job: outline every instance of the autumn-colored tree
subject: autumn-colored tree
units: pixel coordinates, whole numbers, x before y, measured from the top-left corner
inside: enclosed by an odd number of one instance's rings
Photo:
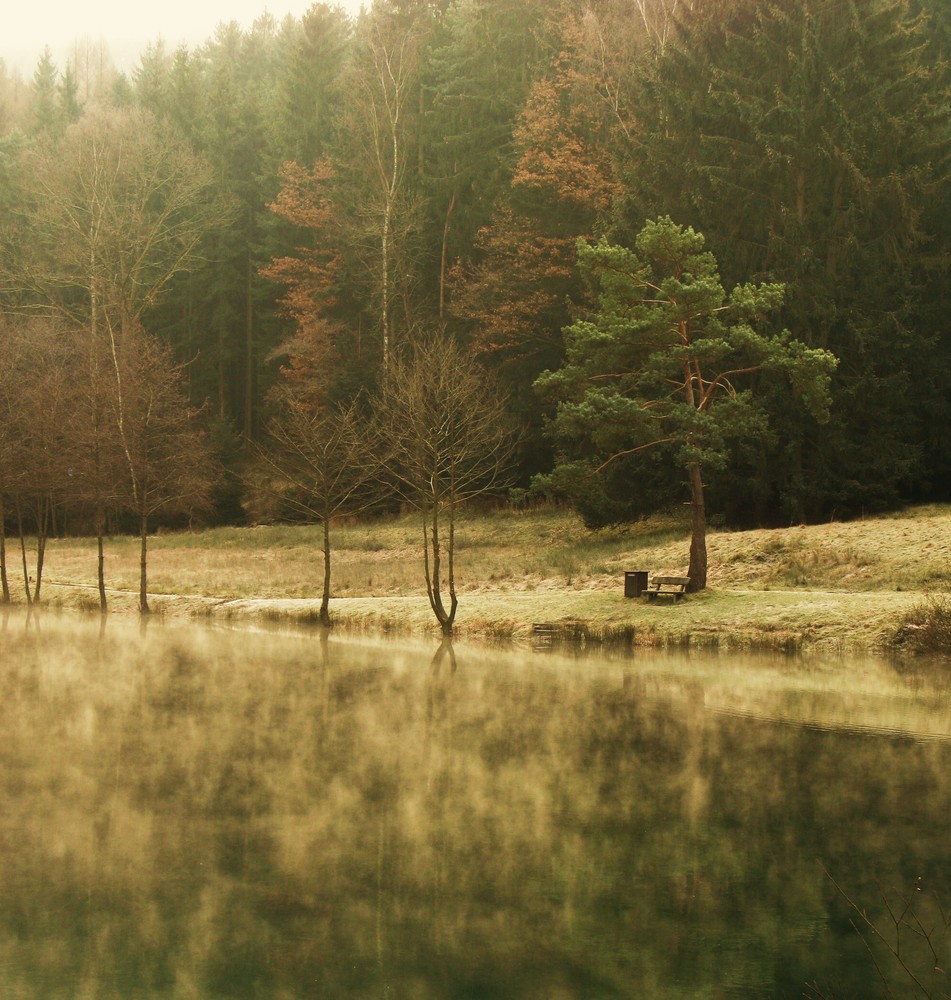
[[[116,404],[124,390],[121,378],[117,378],[117,369],[111,346],[104,337],[89,337],[87,333],[77,345],[76,360],[76,409],[72,439],[74,475],[70,483],[69,502],[91,512],[97,543],[97,583],[101,613],[106,613],[108,606],[105,578],[105,542],[107,513],[117,507],[127,478],[126,460],[121,445],[121,429],[115,421]],[[84,331],[76,330],[74,337],[79,338]]]
[[[90,471],[83,482],[93,491],[99,548],[100,605],[105,608],[102,549],[105,507],[114,476],[106,470],[125,431],[121,423],[109,428],[103,400],[109,398],[114,418],[134,409],[134,402],[125,395],[136,385],[143,318],[196,252],[206,227],[222,220],[222,207],[212,194],[205,165],[149,113],[133,110],[90,113],[60,136],[50,135],[25,154],[19,222],[4,242],[0,265],[7,281],[19,290],[19,305],[60,315],[87,331],[88,342],[75,371],[86,384],[85,396],[91,454],[98,456],[99,472]]]
[[[495,204],[510,185],[513,129],[540,66],[546,65],[548,57],[545,27],[550,3],[525,3],[521,0],[472,0],[450,4],[438,21],[440,27],[433,49],[427,53],[425,84],[431,96],[424,119],[428,139],[423,174],[432,248],[439,240],[437,312],[441,320],[448,316],[450,271],[455,260],[470,257],[476,233],[489,224]]]
[[[604,48],[593,13],[580,17],[566,16],[559,24],[560,47],[548,73],[534,84],[513,132],[518,156],[513,170],[509,197],[498,207],[491,225],[478,233],[474,261],[455,268],[454,313],[472,324],[474,343],[497,362],[536,358],[542,365],[556,362],[561,350],[560,330],[568,320],[565,300],[576,293],[575,240],[595,234],[622,192],[612,157],[630,127],[630,114],[618,95],[617,85],[605,64]]]
[[[511,180],[516,191],[531,192],[558,206],[565,215],[574,209],[576,226],[591,232],[599,221],[605,218],[623,192],[612,158],[628,142],[634,126],[633,113],[626,103],[617,69],[608,65],[603,26],[591,10],[581,17],[566,17],[561,24],[561,49],[548,74],[534,84],[513,136],[520,153]]]
[[[571,305],[585,296],[576,267],[575,240],[598,233],[622,192],[612,157],[625,140],[623,128],[629,126],[629,114],[612,82],[590,15],[566,15],[558,22],[557,49],[546,74],[534,83],[515,125],[513,139],[517,153],[508,193],[497,206],[490,224],[478,231],[472,253],[453,267],[451,313],[464,324],[479,355],[501,372],[521,424],[530,430],[525,439],[533,456],[545,456],[541,419],[531,384],[541,371],[559,364],[563,350],[562,330],[571,320]]]
[[[476,239],[477,259],[467,264],[460,262],[453,268],[453,315],[471,326],[473,341],[478,351],[497,365],[554,362],[560,355],[560,329],[569,319],[565,293],[575,278],[573,242],[564,236],[543,233],[534,219],[517,213],[506,204],[496,211],[492,224],[479,232]]]
[[[274,259],[261,272],[263,276],[284,286],[286,290],[280,301],[284,311],[295,322],[295,335],[277,351],[288,359],[283,371],[286,380],[298,387],[297,403],[303,403],[305,393],[314,407],[325,404],[331,391],[341,326],[335,319],[336,289],[342,265],[340,223],[331,188],[334,172],[329,162],[321,161],[308,169],[290,161],[281,167],[282,184],[278,197],[270,206],[273,212],[294,227],[301,239],[293,254]]]
[[[115,75],[101,46],[76,49],[61,71],[47,56],[26,76],[0,66],[0,288],[6,310],[54,306],[104,339],[121,338],[128,295],[148,303],[138,318],[186,359],[191,400],[213,397],[223,438],[253,440],[267,425],[268,389],[284,376],[314,386],[314,400],[346,400],[378,379],[384,358],[439,318],[481,349],[530,435],[521,459],[522,479],[550,463],[533,379],[563,357],[563,330],[586,304],[586,290],[573,268],[574,243],[579,235],[629,245],[646,219],[668,214],[705,232],[729,285],[751,278],[783,282],[788,290],[778,322],[842,358],[832,382],[838,418],[820,431],[779,381],[759,397],[777,433],[746,447],[716,491],[729,517],[758,522],[818,517],[943,496],[951,482],[947,385],[951,354],[942,320],[947,291],[949,121],[947,0],[803,0],[376,0],[356,19],[332,4],[317,3],[301,18],[261,16],[250,28],[226,23],[194,51],[150,45],[129,77]],[[108,247],[138,244],[157,207],[175,204],[163,231],[180,234],[199,216],[198,241],[156,295],[145,294],[158,268],[126,274]],[[281,163],[334,164],[311,192],[333,202],[332,235],[302,228],[265,208],[279,197]],[[331,307],[315,301],[304,340],[290,301],[320,275],[286,272],[299,286],[263,277],[268,262],[296,259],[300,248],[339,254]],[[219,197],[234,207],[222,225],[205,211]],[[135,179],[163,177],[150,195]]]
[[[12,503],[19,535],[26,599],[31,604],[41,599],[46,547],[56,509],[70,497],[70,482],[75,473],[73,449],[80,405],[75,376],[79,343],[73,331],[49,320],[7,321],[0,330],[5,367],[4,377],[0,382],[0,408],[3,424],[0,451],[5,459],[0,487]],[[32,585],[27,564],[27,525],[32,528],[36,546]],[[3,592],[9,598],[8,586]]]

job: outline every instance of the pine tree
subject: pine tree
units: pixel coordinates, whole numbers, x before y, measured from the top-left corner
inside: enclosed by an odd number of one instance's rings
[[[687,474],[693,525],[688,573],[691,591],[704,589],[707,579],[705,474],[727,466],[729,439],[766,434],[764,425],[747,385],[753,377],[783,376],[818,419],[827,417],[829,378],[836,364],[832,355],[794,340],[786,330],[772,334],[766,319],[780,304],[785,290],[777,284],[743,284],[726,294],[715,261],[701,235],[664,217],[645,225],[631,249],[601,241],[594,245],[578,242],[579,267],[595,289],[597,304],[590,316],[578,320],[566,330],[567,352],[564,367],[539,377],[539,389],[558,404],[553,429],[561,449],[561,466],[552,477],[576,491],[587,489],[610,464],[662,448],[674,459],[670,474],[678,467]]]

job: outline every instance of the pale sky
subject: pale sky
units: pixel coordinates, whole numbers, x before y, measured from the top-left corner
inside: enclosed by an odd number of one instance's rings
[[[314,0],[160,0],[144,3],[128,0],[20,0],[15,3],[6,3],[0,28],[0,55],[9,70],[19,69],[25,77],[30,78],[45,46],[49,46],[61,72],[76,40],[88,39],[95,44],[104,42],[118,68],[128,70],[148,44],[161,39],[172,49],[183,43],[191,47],[213,37],[217,24],[234,20],[246,28],[266,10],[279,22],[288,14],[298,17],[308,10]],[[336,4],[355,15],[360,9],[362,0],[336,0]]]

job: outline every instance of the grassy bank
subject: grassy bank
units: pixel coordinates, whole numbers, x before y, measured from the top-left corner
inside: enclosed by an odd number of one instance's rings
[[[551,623],[573,637],[649,645],[689,644],[791,649],[831,645],[873,648],[889,645],[907,617],[924,602],[951,589],[951,506],[930,506],[882,517],[823,525],[739,532],[712,531],[708,539],[710,570],[708,590],[675,604],[624,599],[622,578],[626,570],[681,573],[686,569],[688,530],[685,517],[659,516],[628,526],[589,533],[571,512],[553,509],[466,514],[458,529],[457,586],[460,598],[458,630],[461,635],[529,638],[535,623]],[[321,583],[320,533],[316,527],[260,526],[156,535],[150,542],[150,586],[156,609],[165,613],[301,621],[312,620]],[[410,632],[436,631],[422,582],[421,527],[412,516],[337,525],[334,532],[334,619],[343,627]],[[91,539],[52,540],[48,551],[44,601],[49,604],[94,606],[95,545]],[[106,571],[114,610],[133,608],[139,553],[134,538],[116,538],[107,545]]]

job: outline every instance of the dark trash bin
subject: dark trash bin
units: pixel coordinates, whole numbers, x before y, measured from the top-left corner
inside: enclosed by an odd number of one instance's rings
[[[629,571],[625,573],[624,588],[624,596],[627,598],[639,598],[647,590],[649,573],[646,571]]]

